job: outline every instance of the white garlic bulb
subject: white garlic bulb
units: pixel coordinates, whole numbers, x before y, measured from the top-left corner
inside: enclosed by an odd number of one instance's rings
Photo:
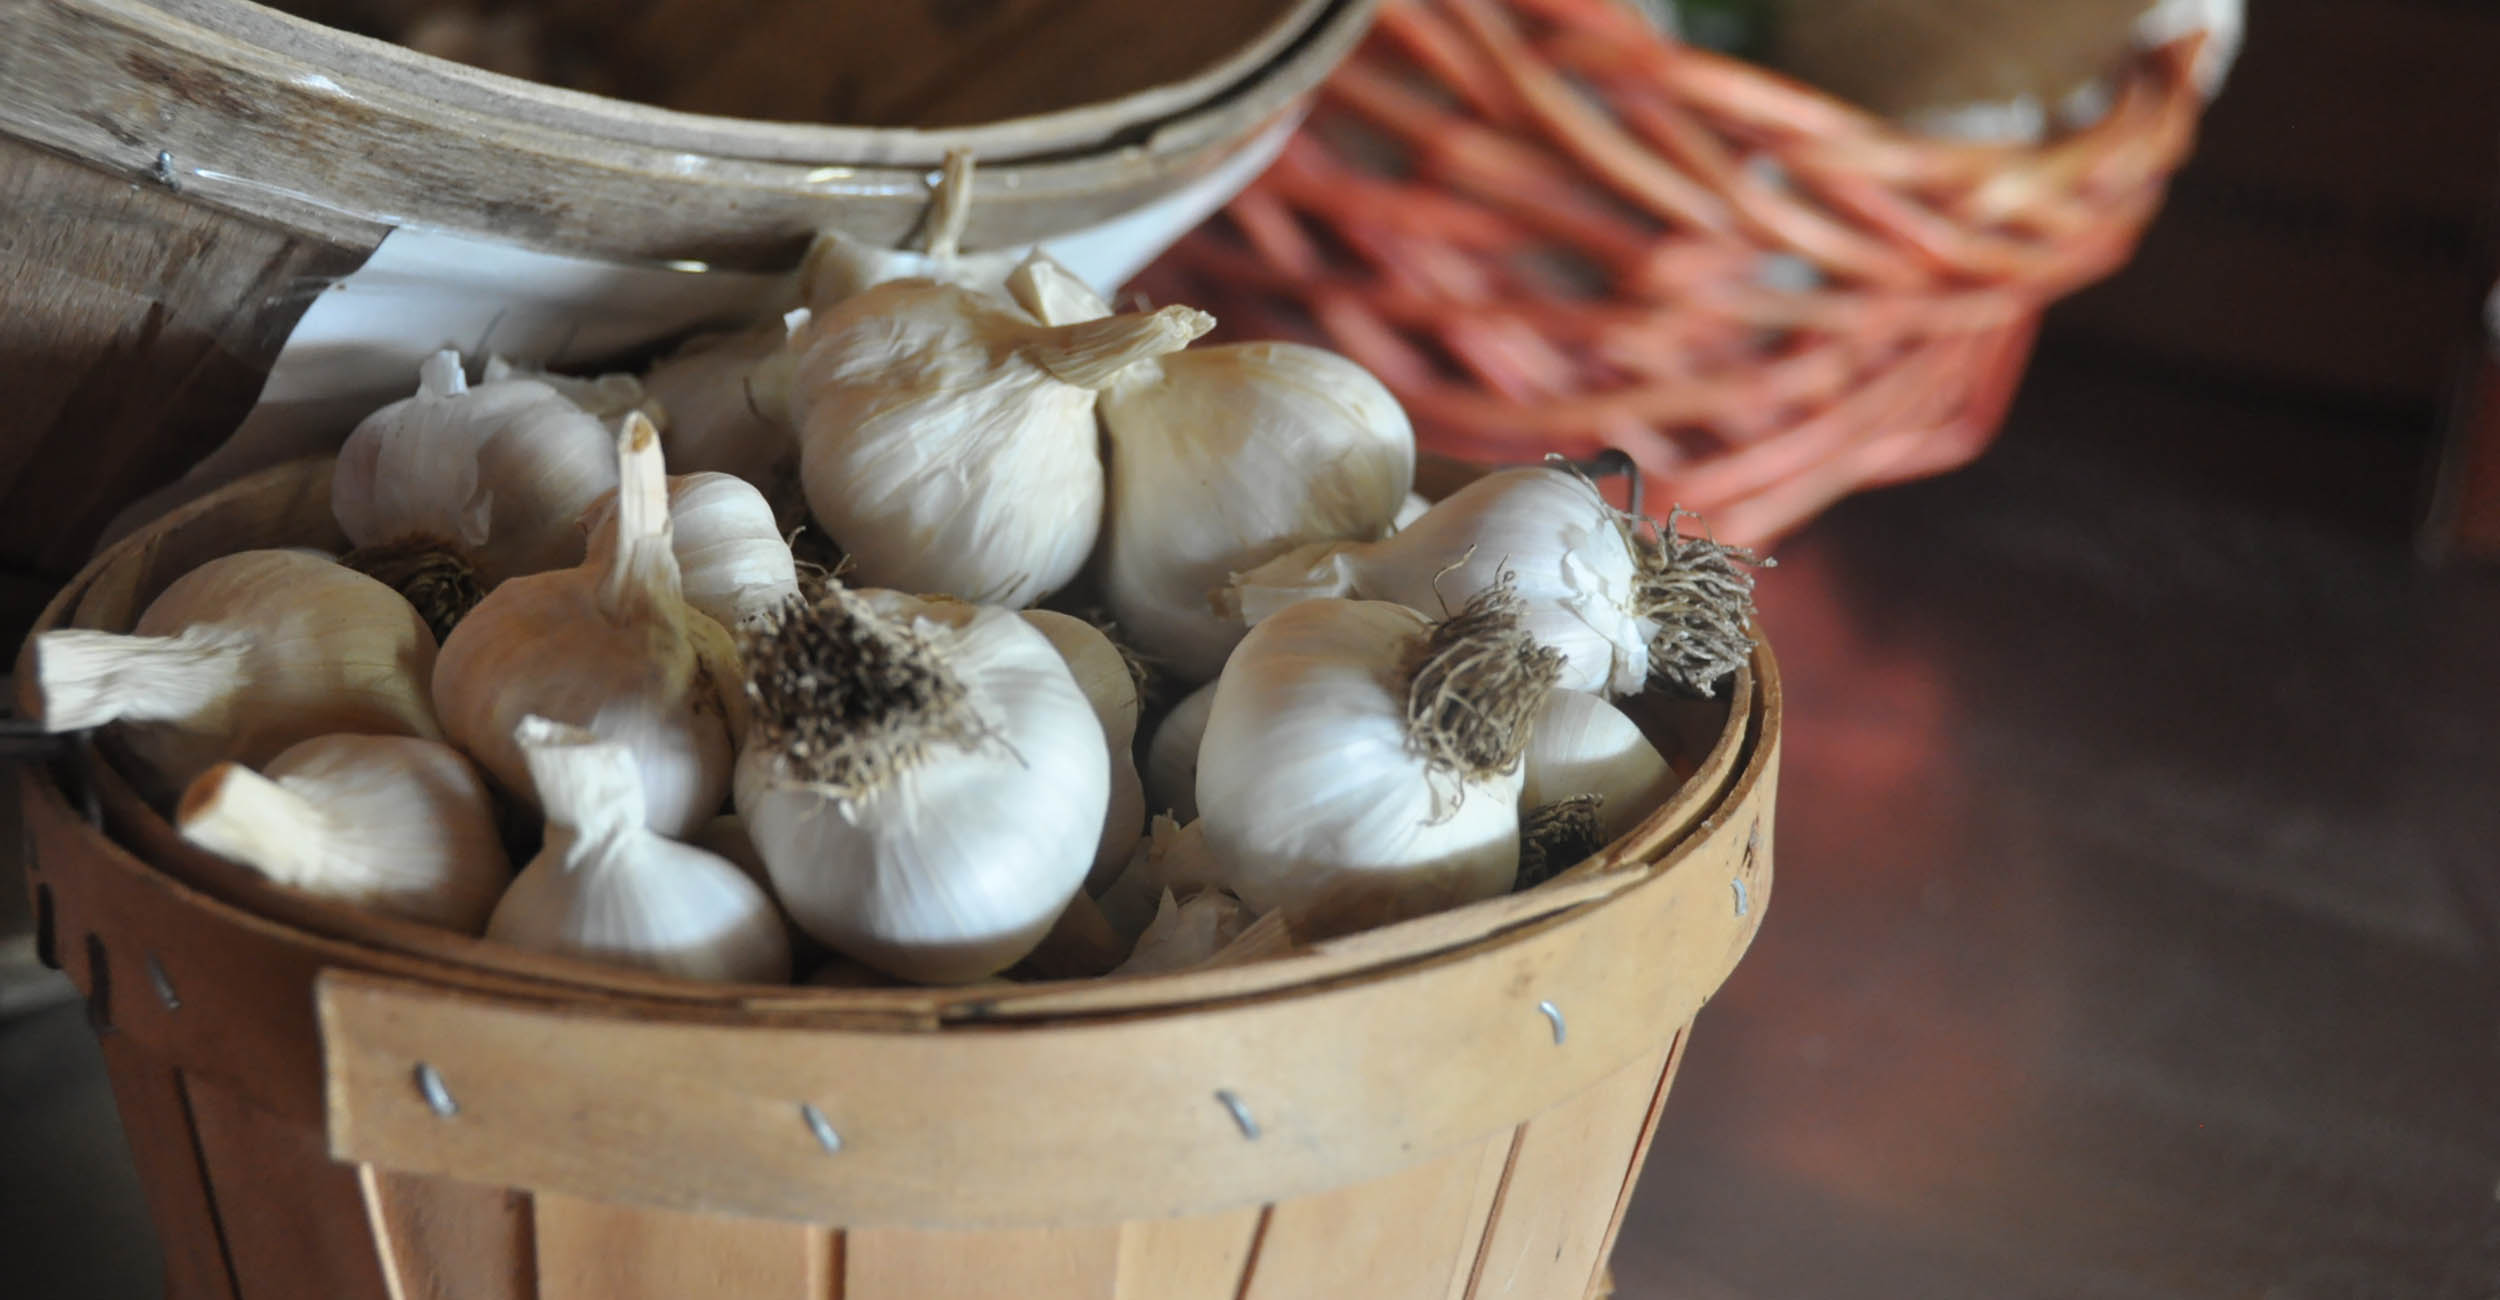
[[[1187,824],[1198,817],[1196,785],[1202,739],[1216,686],[1211,682],[1192,691],[1169,710],[1157,726],[1147,746],[1143,777],[1149,808]]]
[[[1155,917],[1140,935],[1130,955],[1109,973],[1120,976],[1175,972],[1203,965],[1250,927],[1257,917],[1239,900],[1218,888],[1192,892],[1186,899],[1177,899],[1169,889],[1160,896]]]
[[[256,772],[238,763],[218,763],[189,784],[173,818],[184,838],[297,891],[470,934],[480,933],[513,875],[492,798],[470,761],[446,744],[414,737],[340,734],[316,737],[291,746]]]
[[[835,584],[815,604],[753,626],[744,636],[753,724],[737,767],[736,804],[792,918],[814,937],[860,961],[907,979],[960,984],[1002,970],[1034,948],[1080,888],[1095,855],[1108,803],[1109,767],[1102,727],[1062,658],[1033,626],[1007,610],[879,592],[852,592]]]
[[[1198,801],[1207,845],[1229,871],[1222,883],[1257,910],[1282,909],[1296,933],[1325,937],[1422,914],[1507,891],[1516,871],[1520,761],[1531,721],[1559,670],[1559,656],[1527,638],[1517,599],[1504,583],[1441,624],[1388,602],[1312,600],[1288,608],[1252,628],[1219,677],[1200,755]]]
[[[800,433],[802,482],[812,514],[849,556],[862,583],[1019,607],[1059,589],[1082,568],[1100,530],[1105,489],[1094,413],[1095,391],[1136,360],[1180,349],[1213,324],[1206,315],[1181,307],[1054,328],[1039,326],[1015,307],[957,287],[922,281],[881,284],[816,314],[794,339],[790,411]]]
[[[1653,675],[1688,690],[1706,694],[1750,653],[1751,579],[1736,564],[1760,562],[1751,553],[1699,539],[1653,529],[1609,505],[1588,480],[1561,468],[1531,467],[1490,473],[1454,493],[1396,534],[1378,542],[1302,546],[1234,579],[1222,603],[1251,623],[1303,599],[1332,595],[1393,601],[1430,614],[1458,608],[1509,574],[1516,582],[1531,634],[1566,657],[1562,687],[1621,696],[1639,690]]]
[[[482,379],[487,384],[516,379],[531,380],[548,386],[604,425],[612,423],[638,410],[660,427],[665,442],[667,432],[664,411],[659,410],[636,375],[619,372],[583,377],[559,374],[542,367],[518,363],[500,355],[490,354],[483,365]]]
[[[1103,729],[1110,766],[1110,799],[1094,862],[1085,887],[1095,891],[1108,884],[1127,864],[1144,831],[1147,812],[1145,791],[1132,748],[1141,703],[1135,675],[1127,658],[1101,629],[1082,619],[1052,610],[1023,610],[1021,616],[1051,641],[1090,703]]]
[[[637,771],[633,750],[584,730],[530,715],[516,725],[515,746],[523,752],[548,816],[546,843],[505,892],[487,927],[488,937],[523,947],[701,980],[781,984],[791,976],[791,958],[781,919],[767,894],[728,860],[651,832],[642,803],[647,782]]]
[[[666,462],[679,473],[717,472],[733,475],[755,485],[773,507],[777,525],[784,531],[802,516],[805,504],[798,483],[798,441],[789,421],[785,347],[792,329],[791,320],[778,319],[743,330],[696,336],[653,365],[642,380],[645,391],[667,416],[659,423]]]
[[[1582,795],[1599,795],[1598,826],[1603,842],[1617,840],[1665,802],[1681,781],[1633,720],[1599,695],[1556,689],[1535,718],[1523,762],[1522,811]]]
[[[257,767],[303,739],[338,732],[441,737],[426,685],[436,660],[435,639],[416,610],[391,588],[314,551],[277,549],[240,552],[208,561],[177,579],[143,611],[129,636],[84,629],[49,630],[34,638],[30,674],[32,710],[52,732],[120,723],[134,756],[177,792],[210,765],[226,759]]]
[[[668,495],[672,548],[679,569],[681,596],[687,604],[728,628],[799,595],[796,562],[765,497],[754,485],[726,473],[710,472],[669,476]],[[597,501],[584,516],[591,554],[606,554],[614,546],[615,496],[611,493]]]
[[[732,765],[733,707],[720,693],[738,680],[736,653],[726,630],[682,600],[657,433],[644,417],[629,415],[614,445],[622,482],[610,545],[581,567],[513,579],[494,589],[455,629],[434,666],[434,697],[448,735],[515,796],[535,802],[528,761],[513,735],[522,717],[533,713],[582,727],[631,749],[654,830],[683,835],[722,809]]]
[[[360,551],[451,552],[474,567],[485,589],[510,578],[579,564],[584,543],[575,522],[588,504],[617,483],[613,443],[605,425],[543,381],[515,377],[467,386],[457,352],[444,351],[422,364],[417,394],[381,408],[358,425],[341,448],[332,486],[332,508],[345,535]]]

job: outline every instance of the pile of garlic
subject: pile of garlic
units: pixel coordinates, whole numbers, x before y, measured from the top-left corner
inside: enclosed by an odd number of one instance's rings
[[[1627,831],[1672,791],[1678,776],[1613,699],[1659,684],[1707,693],[1749,652],[1750,556],[1628,517],[1568,468],[1502,470],[1427,508],[1412,493],[1416,449],[1405,415],[1373,376],[1338,355],[1289,344],[1197,345],[1213,321],[1183,305],[1121,314],[1043,255],[1014,264],[956,253],[961,211],[946,210],[918,254],[820,242],[788,315],[689,343],[642,374],[569,379],[490,360],[478,382],[446,351],[346,440],[331,491],[349,553],[261,550],[211,560],[158,596],[130,634],[49,631],[34,645],[35,706],[54,729],[110,726],[119,752],[189,841],[293,891],[530,948],[700,980],[969,983],[1036,972],[1141,975],[1237,962],[1525,887]],[[830,570],[793,554],[793,531],[839,548]]]

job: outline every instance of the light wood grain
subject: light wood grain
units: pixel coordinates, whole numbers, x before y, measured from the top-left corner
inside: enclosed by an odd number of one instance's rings
[[[318,1131],[268,1113],[237,1089],[200,1075],[189,1075],[184,1084],[239,1300],[278,1300],[315,1296],[328,1300],[392,1300],[374,1248],[356,1169],[331,1160]]]
[[[1611,1291],[1606,1272],[1631,1204],[1639,1176],[1645,1165],[1675,1079],[1686,1056],[1692,1027],[1689,1023],[1676,1034],[1666,1050],[1665,1065],[1655,1084],[1654,1091],[1616,1198],[1616,1202],[1600,1240],[1597,1255],[1600,1267],[1591,1287],[1592,1295],[1601,1295]]]
[[[1524,1125],[1467,1295],[1470,1300],[1543,1300],[1586,1295],[1601,1261],[1606,1236],[1671,1053],[1663,1047]]]
[[[1378,1300],[1443,1300],[1472,1264],[1487,1202],[1480,1193],[1487,1162],[1498,1162],[1512,1142],[1509,1129],[1427,1163],[1384,1177],[1275,1205],[1242,1295],[1244,1300],[1294,1300],[1316,1296],[1361,1296]],[[1429,1087],[1428,1076],[1419,1075],[1415,1086]]]
[[[1021,1300],[1116,1300],[1122,1255],[1122,1228],[1114,1226],[1073,1229],[992,1231],[979,1233],[888,1228],[857,1229],[846,1234],[842,1300],[992,1300],[1010,1294]]]
[[[104,1035],[99,1042],[115,1104],[147,1201],[159,1248],[165,1259],[166,1300],[237,1300],[225,1262],[225,1251],[178,1073],[122,1035]]]
[[[740,1300],[819,1300],[834,1294],[829,1231],[815,1226],[662,1211],[542,1194],[536,1198],[533,1215],[539,1300],[682,1300],[687,1297],[736,1297]]]
[[[1128,1222],[1121,1229],[1116,1300],[1235,1300],[1265,1211],[1256,1207],[1221,1214]]]
[[[392,1300],[532,1300],[537,1295],[530,1197],[526,1192],[433,1176],[398,1174],[365,1166],[359,1172],[370,1229]]]

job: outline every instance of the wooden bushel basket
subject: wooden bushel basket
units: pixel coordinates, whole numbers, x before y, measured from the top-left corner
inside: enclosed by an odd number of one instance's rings
[[[1768,902],[1782,693],[1766,649],[1717,701],[1637,700],[1634,712],[1689,779],[1633,833],[1548,885],[1228,970],[958,989],[703,986],[534,954],[284,895],[184,845],[90,744],[62,763],[22,768],[29,874],[44,945],[85,994],[179,1300],[755,1297],[765,1300],[1278,1300],[1577,1299],[1594,1293],[1695,1014],[1743,955]],[[153,594],[201,559],[250,546],[335,544],[324,462],[273,469],[190,505],[98,558],[53,601],[41,624],[124,628]]]

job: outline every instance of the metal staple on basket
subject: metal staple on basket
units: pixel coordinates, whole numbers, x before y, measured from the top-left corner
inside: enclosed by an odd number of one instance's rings
[[[2117,73],[2108,109],[2095,123],[2033,147],[1924,138],[1754,65],[1669,41],[1620,0],[1388,0],[1365,47],[1328,82],[1312,117],[1263,177],[1139,281],[1147,296],[1208,307],[1232,337],[1309,337],[1362,361],[1399,395],[1429,447],[1483,463],[1622,446],[1639,461],[1653,497],[1699,511],[1722,541],[1759,545],[1853,489],[1943,471],[1977,454],[2000,423],[2045,304],[2115,269],[2128,255],[2191,141],[2201,100],[2194,72],[2201,34],[2145,52]]]

